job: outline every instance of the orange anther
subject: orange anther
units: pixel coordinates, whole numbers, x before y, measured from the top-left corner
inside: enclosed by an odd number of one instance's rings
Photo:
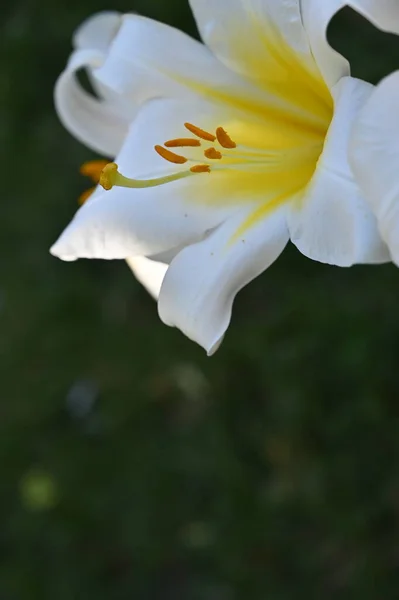
[[[178,139],[169,140],[163,144],[167,147],[199,147],[201,144],[200,140],[195,139],[191,138],[176,138]]]
[[[109,161],[101,159],[98,160],[88,161],[82,164],[79,170],[81,174],[88,177],[96,184],[99,182],[102,170],[107,165]],[[86,190],[80,195],[78,199],[78,203],[81,207],[87,200],[95,191],[96,187],[94,186]]]
[[[157,153],[163,158],[166,160],[175,164],[182,164],[186,163],[188,159],[183,156],[174,153],[159,145],[156,145],[154,148]]]
[[[207,165],[196,165],[190,168],[190,170],[191,172],[196,173],[201,173],[205,172],[210,173],[210,167]]]
[[[236,143],[231,139],[227,133],[221,126],[216,129],[216,133],[217,139],[220,145],[225,148],[231,149],[236,148]]]
[[[198,137],[207,141],[209,141],[213,142],[216,140],[216,136],[192,124],[186,122],[184,125],[189,131]]]
[[[109,162],[109,161],[101,159],[102,160],[98,160],[88,161],[82,164],[80,168],[80,173],[85,176],[90,177],[96,184],[99,180],[100,176],[103,169]]]
[[[220,159],[223,157],[222,156],[221,152],[220,152],[213,147],[206,149],[204,152],[205,157],[211,159]]]
[[[78,198],[78,202],[79,206],[81,206],[87,201],[89,197],[91,197],[94,192],[96,188],[95,186],[93,187],[91,187],[83,192]]]

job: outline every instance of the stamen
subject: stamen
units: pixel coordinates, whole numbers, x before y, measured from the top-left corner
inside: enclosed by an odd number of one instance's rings
[[[216,136],[190,123],[185,122],[184,125],[189,131],[198,137],[204,140],[213,142],[216,140]]]
[[[190,168],[190,171],[193,173],[206,173],[204,172],[210,173],[211,171],[211,170],[209,165],[202,164],[200,165],[196,165]]]
[[[163,158],[166,160],[175,164],[182,164],[186,163],[188,159],[183,156],[174,153],[159,145],[155,145],[154,148],[157,153]]]
[[[223,157],[222,156],[221,152],[220,152],[213,147],[206,149],[204,152],[205,157],[211,159],[220,159]]]
[[[178,139],[169,140],[163,144],[167,147],[199,147],[201,144],[200,140],[195,139],[191,138],[176,138]]]
[[[100,185],[106,190],[110,190],[114,186],[132,188],[145,188],[158,186],[181,179],[191,176],[196,173],[210,172],[210,169],[208,165],[198,165],[188,170],[182,171],[169,175],[163,177],[139,180],[123,176],[118,170],[118,165],[115,163],[109,163],[103,170],[100,179]]]
[[[216,136],[219,143],[222,147],[230,149],[236,148],[236,143],[231,139],[227,133],[222,127],[218,127],[216,130]]]
[[[102,170],[108,163],[108,161],[103,159],[97,159],[99,160],[88,161],[82,164],[79,170],[81,174],[90,178],[94,182],[92,183],[98,184]],[[79,206],[82,206],[94,192],[97,186],[93,186],[83,192],[78,198],[78,202]]]
[[[103,169],[108,163],[109,161],[102,159],[97,160],[89,161],[82,164],[80,168],[80,173],[85,176],[90,177],[94,183],[97,183]]]
[[[78,198],[78,202],[79,206],[82,206],[94,192],[96,188],[97,187],[93,186],[84,191]]]

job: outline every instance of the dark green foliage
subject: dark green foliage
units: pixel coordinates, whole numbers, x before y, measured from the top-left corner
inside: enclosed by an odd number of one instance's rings
[[[290,247],[270,270],[242,292],[236,303],[233,323],[221,350],[211,359],[178,332],[160,324],[154,303],[138,285],[123,262],[60,262],[48,254],[48,248],[76,210],[75,199],[86,185],[78,174],[78,165],[93,156],[69,136],[58,122],[52,106],[52,86],[67,59],[72,31],[90,13],[109,7],[96,0],[53,1],[7,0],[1,15],[0,139],[2,143],[0,267],[0,600],[330,600],[397,600],[399,596],[399,318],[399,272],[394,266],[336,269],[311,262]],[[353,61],[354,73],[374,82],[399,65],[398,44],[349,11],[338,17],[330,32],[333,40]],[[116,9],[137,11],[195,32],[185,0],[121,0]]]

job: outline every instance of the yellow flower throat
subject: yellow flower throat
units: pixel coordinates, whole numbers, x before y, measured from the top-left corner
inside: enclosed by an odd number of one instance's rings
[[[197,137],[178,138],[166,141],[163,145],[155,145],[154,150],[164,159],[172,164],[181,165],[188,163],[191,165],[187,169],[161,177],[148,179],[134,179],[123,176],[119,171],[117,163],[109,163],[102,169],[99,181],[100,185],[106,190],[110,190],[113,186],[133,188],[141,188],[154,187],[201,173],[211,173],[212,171],[241,170],[264,173],[266,168],[279,163],[283,158],[285,168],[289,169],[293,162],[298,163],[309,160],[308,154],[301,148],[297,150],[292,149],[288,152],[274,151],[259,150],[237,144],[222,126],[216,128],[215,135],[190,123],[185,123],[184,127]],[[201,154],[196,153],[195,157],[185,156],[172,151],[171,148],[201,149]],[[206,147],[202,148],[205,142]]]

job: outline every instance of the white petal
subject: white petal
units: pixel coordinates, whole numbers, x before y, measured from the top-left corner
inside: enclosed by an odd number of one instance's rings
[[[95,151],[108,156],[114,156],[119,152],[128,128],[128,120],[117,115],[107,102],[103,102],[86,92],[80,85],[75,74],[82,68],[94,68],[102,64],[104,57],[99,50],[76,50],[71,56],[66,68],[57,80],[54,95],[56,109],[61,121],[68,131],[80,141]]]
[[[52,254],[64,259],[85,258],[119,259],[139,255],[150,256],[201,239],[205,233],[225,220],[236,208],[223,198],[215,205],[205,200],[212,197],[214,185],[217,180],[217,174],[202,173],[191,177],[156,187],[140,189],[114,188],[108,192],[99,193],[82,206],[71,223],[51,249]],[[198,113],[217,120],[218,114],[211,106],[204,103],[193,105],[167,100],[155,100],[144,105],[132,126],[123,148],[117,159],[121,172],[127,176],[154,177],[183,169],[187,170],[187,165],[172,165],[159,157],[153,149],[155,144],[184,134],[184,122],[190,114],[195,119]],[[204,203],[194,197],[205,198]],[[244,202],[250,201],[244,197]]]
[[[369,95],[372,89],[370,85],[352,78],[343,78],[333,91],[336,107],[334,119],[330,127],[323,152],[312,180],[303,199],[294,203],[289,216],[289,228],[292,241],[304,255],[321,262],[341,266],[348,266],[358,263],[379,263],[389,260],[389,254],[378,233],[376,220],[353,177],[347,157],[350,126],[361,105]]]
[[[126,118],[129,122],[135,115],[138,107],[133,103],[112,90],[97,79],[96,74],[99,64],[102,64],[105,59],[111,44],[118,32],[123,20],[120,13],[113,11],[105,11],[93,15],[83,22],[75,32],[73,38],[73,47],[79,50],[95,50],[102,54],[100,63],[86,69],[88,77],[93,88],[100,99],[105,100],[110,111],[121,117]]]
[[[166,272],[168,268],[168,265],[164,263],[152,260],[143,256],[127,257],[127,262],[137,279],[156,300],[158,298],[162,283]]]
[[[303,26],[298,1],[272,0],[268,2],[261,0],[220,0],[216,2],[212,0],[190,0],[190,4],[202,38],[207,45],[222,62],[243,74],[251,76],[251,70],[255,72],[259,70],[257,66],[262,65],[260,71],[265,70],[261,77],[267,77],[267,61],[273,61],[273,55],[268,47],[273,38],[274,31],[281,35],[284,40],[300,54],[309,57],[309,46]]]
[[[384,79],[375,89],[358,115],[353,128],[353,134],[350,146],[350,158],[353,171],[364,194],[377,217],[381,234],[388,244],[393,259],[399,266],[399,177],[398,173],[399,157],[399,71]]]
[[[121,23],[121,14],[115,11],[105,11],[94,14],[83,22],[74,33],[73,40],[73,44],[74,48],[79,49],[97,50],[103,53],[107,51],[113,39],[117,33]]]
[[[347,4],[347,0],[300,0],[303,21],[309,40],[312,53],[319,68],[325,80],[330,87],[334,86],[338,82],[340,78],[350,74],[349,65],[347,60],[330,46],[327,40],[327,28],[332,18],[341,8]]]
[[[282,251],[288,240],[288,235],[284,212],[276,211],[234,239],[234,235],[248,216],[248,210],[242,210],[210,234],[206,239],[183,250],[172,262],[166,274],[161,290],[158,304],[160,317],[167,325],[178,327],[183,333],[203,347],[209,355],[216,351],[230,322],[233,302],[238,291],[273,263]]]
[[[357,10],[372,22],[376,26],[385,31],[399,34],[399,5],[398,0],[347,0],[347,4]]]
[[[169,26],[141,16],[129,14],[124,16],[122,24],[110,48],[103,66],[95,72],[96,79],[109,88],[138,104],[157,97],[183,98],[190,99],[199,95],[208,99],[212,95],[222,101],[232,92],[244,99],[250,94],[264,98],[265,94],[232,72],[219,62],[205,46],[182,32]]]
[[[278,41],[282,39],[297,55],[310,71],[314,69],[314,58],[327,83],[331,86],[335,84],[341,76],[348,74],[349,70],[347,61],[330,48],[326,39],[326,30],[329,22],[337,10],[344,4],[343,0],[246,0],[189,0],[202,38],[220,60],[230,67],[245,75],[267,79],[275,70],[275,63],[285,56]]]

